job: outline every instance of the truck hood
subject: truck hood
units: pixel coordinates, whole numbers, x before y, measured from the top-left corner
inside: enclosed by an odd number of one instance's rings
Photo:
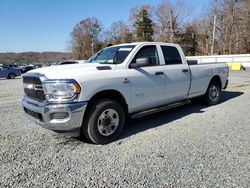
[[[41,68],[33,70],[28,72],[27,75],[30,73],[37,73],[45,75],[48,79],[75,79],[79,77],[79,76],[88,75],[94,73],[95,73],[98,71],[103,71],[101,70],[109,71],[115,68],[116,65],[110,65],[105,64],[101,65],[97,63],[88,63],[84,64],[80,64],[62,65],[54,66]]]

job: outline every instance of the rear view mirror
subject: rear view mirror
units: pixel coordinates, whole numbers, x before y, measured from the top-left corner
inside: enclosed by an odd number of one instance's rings
[[[132,68],[137,68],[147,66],[151,65],[150,64],[150,60],[152,60],[148,57],[149,58],[140,58],[136,59],[136,62],[135,63],[131,63],[130,66]]]

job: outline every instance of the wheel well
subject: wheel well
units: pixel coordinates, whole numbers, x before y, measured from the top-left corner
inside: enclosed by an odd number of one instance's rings
[[[128,106],[125,99],[121,93],[115,90],[103,90],[105,91],[101,91],[97,93],[93,96],[91,98],[88,103],[87,107],[86,112],[89,112],[90,108],[95,101],[102,99],[111,99],[119,103],[124,109],[127,116],[128,112]]]
[[[219,83],[220,89],[222,89],[222,83],[220,77],[218,75],[214,75],[216,76],[213,76],[210,82],[211,84],[211,82],[215,82]]]

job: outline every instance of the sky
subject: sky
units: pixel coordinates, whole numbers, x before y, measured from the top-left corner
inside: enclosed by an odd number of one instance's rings
[[[129,11],[132,7],[150,3],[152,6],[156,6],[163,1],[161,0],[0,0],[0,52],[14,52],[37,51],[41,52],[44,51],[67,51],[70,39],[70,34],[73,29],[73,27],[83,19],[89,17],[95,17],[101,21],[104,29],[108,29],[112,22],[122,20],[127,21],[129,16]],[[192,17],[198,17],[208,0],[186,0],[186,2],[192,9]]]

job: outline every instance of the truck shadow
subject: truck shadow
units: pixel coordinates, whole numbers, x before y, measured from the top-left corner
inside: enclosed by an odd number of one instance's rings
[[[204,106],[202,99],[194,99],[190,104],[176,108],[169,110],[146,116],[142,118],[132,120],[128,120],[126,124],[123,132],[119,139],[122,139],[138,133],[146,130],[158,127],[170,122],[174,121],[191,114],[199,113],[203,113],[205,108],[209,107],[205,105]],[[222,91],[221,98],[221,102],[219,103],[223,103],[234,98],[238,97],[244,93],[242,92],[226,91]]]

